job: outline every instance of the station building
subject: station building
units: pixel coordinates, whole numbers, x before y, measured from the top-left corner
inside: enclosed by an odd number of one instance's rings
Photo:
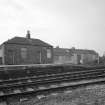
[[[39,39],[35,39],[31,38],[30,33],[31,32],[27,31],[26,37],[15,37],[11,39],[4,42],[0,47],[0,64],[7,65],[13,65],[28,64],[43,64],[52,63],[53,61],[53,46]]]

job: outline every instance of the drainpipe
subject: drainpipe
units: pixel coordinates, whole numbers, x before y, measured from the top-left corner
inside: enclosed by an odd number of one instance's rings
[[[98,55],[98,65],[99,63],[99,53]]]
[[[40,65],[42,60],[42,55],[40,50],[40,56],[39,54],[40,58],[39,61],[40,59]]]

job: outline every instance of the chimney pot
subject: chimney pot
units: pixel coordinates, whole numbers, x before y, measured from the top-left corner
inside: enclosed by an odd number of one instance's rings
[[[31,31],[27,30],[26,38],[30,39],[30,32]]]

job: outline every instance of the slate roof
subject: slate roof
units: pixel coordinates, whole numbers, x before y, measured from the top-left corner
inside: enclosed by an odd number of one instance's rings
[[[65,55],[70,54],[71,55],[75,53],[76,54],[91,54],[98,55],[98,53],[93,50],[89,50],[85,49],[87,50],[83,49],[74,49],[60,48],[54,48],[54,55]]]
[[[53,46],[39,39],[35,39],[31,38],[30,39],[22,37],[15,37],[3,43],[6,44],[18,44],[27,45],[40,46],[48,46],[52,47]]]
[[[54,55],[62,55],[60,56],[68,55],[69,54],[70,56],[70,50],[66,48],[54,48]]]
[[[81,49],[71,49],[69,50],[73,53],[80,54],[97,54],[95,55],[99,54],[97,52],[93,50]]]

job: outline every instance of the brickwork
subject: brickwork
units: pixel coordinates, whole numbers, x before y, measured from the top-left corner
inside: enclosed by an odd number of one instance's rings
[[[53,61],[53,48],[51,47],[35,46],[29,45],[25,45],[11,44],[5,44],[5,52],[4,50],[5,56],[5,64],[32,64],[47,63],[52,63]],[[24,59],[22,59],[21,54],[21,48],[26,48],[27,50],[27,57]],[[52,56],[49,60],[47,57],[47,51],[45,50],[50,49],[51,49],[52,55]]]

